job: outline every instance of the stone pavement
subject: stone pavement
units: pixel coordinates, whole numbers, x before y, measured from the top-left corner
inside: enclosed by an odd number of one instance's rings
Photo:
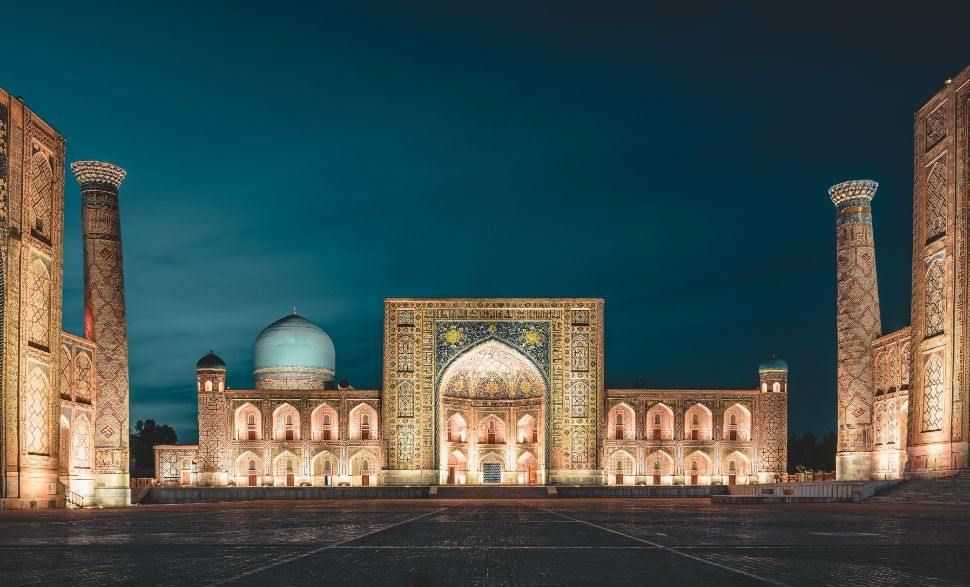
[[[0,584],[89,585],[136,583],[147,585],[272,585],[341,583],[502,585],[506,584],[607,585],[665,582],[680,584],[967,584],[970,580],[970,509],[869,504],[715,505],[703,500],[599,499],[595,500],[475,501],[455,500],[284,502],[144,506],[118,510],[0,511]]]

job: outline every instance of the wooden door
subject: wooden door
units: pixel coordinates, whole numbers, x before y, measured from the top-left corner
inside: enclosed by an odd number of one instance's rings
[[[691,475],[690,478],[690,484],[693,485],[697,485],[698,483],[698,476],[696,475]]]
[[[286,485],[289,486],[294,486],[294,474],[292,473],[287,473],[286,478]]]
[[[528,484],[537,484],[537,466],[533,463],[529,463],[527,471],[527,480]]]
[[[248,477],[248,485],[252,487],[258,486],[257,485],[257,475],[251,473]]]
[[[285,432],[285,440],[290,441],[294,440],[294,431],[291,429],[287,429]]]
[[[456,480],[456,465],[449,465],[448,468],[447,484],[455,484]]]
[[[191,482],[190,471],[186,470],[182,470],[184,471],[181,471],[181,484],[184,485],[189,485]]]
[[[256,440],[256,434],[255,430],[249,430],[247,433],[247,440],[252,441]]]
[[[696,430],[691,430],[691,440],[698,440],[699,438],[699,431],[695,429]]]
[[[729,435],[729,439],[733,441],[736,441],[738,437],[737,432],[737,430],[730,430]]]
[[[365,473],[361,475],[361,485],[364,486],[369,486],[369,475]]]
[[[661,429],[659,428],[654,428],[653,431],[653,440],[661,440]]]
[[[728,484],[731,485],[735,485],[736,483],[736,475],[731,473],[728,477]]]
[[[656,485],[661,485],[662,483],[661,479],[661,475],[654,475],[653,478],[653,484]]]
[[[618,485],[623,485],[623,474],[621,473],[616,473],[615,476],[615,484]]]

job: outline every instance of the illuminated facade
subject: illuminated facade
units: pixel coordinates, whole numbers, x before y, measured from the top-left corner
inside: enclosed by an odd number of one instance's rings
[[[322,330],[294,313],[268,326],[254,345],[254,390],[232,390],[227,385],[225,363],[211,352],[197,363],[200,438],[197,446],[156,446],[156,476],[162,484],[227,486],[510,484],[695,484],[764,482],[776,479],[786,468],[788,367],[780,358],[764,362],[759,369],[759,387],[746,390],[702,390],[604,389],[603,301],[598,299],[389,299],[384,308],[384,390],[357,390],[346,384],[333,385],[335,354],[333,344]]]
[[[2,277],[0,339],[2,435],[0,439],[0,468],[3,472],[1,501],[4,508],[43,508],[76,505],[125,505],[131,500],[128,485],[128,380],[125,325],[118,192],[125,171],[106,163],[87,161],[71,165],[82,186],[85,288],[85,338],[61,331],[65,157],[65,140],[19,100],[0,89],[0,273]]]
[[[837,207],[838,261],[839,424],[838,477],[844,479],[952,476],[968,468],[968,441],[970,421],[966,393],[970,374],[968,296],[968,187],[970,72],[969,67],[949,82],[915,114],[912,287],[912,326],[880,336],[879,309],[870,203],[876,191],[875,182],[849,182],[832,187],[829,194]]]

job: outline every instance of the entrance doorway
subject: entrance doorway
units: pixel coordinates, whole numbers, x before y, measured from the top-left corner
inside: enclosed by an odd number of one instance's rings
[[[191,481],[190,472],[191,471],[183,470],[181,473],[181,484],[184,485],[189,485]]]
[[[257,475],[255,474],[252,474],[248,475],[248,485],[251,487],[256,487],[257,485]]]
[[[456,465],[449,465],[448,468],[447,484],[456,484]]]
[[[483,483],[501,483],[501,463],[483,463],[482,468],[482,479]]]

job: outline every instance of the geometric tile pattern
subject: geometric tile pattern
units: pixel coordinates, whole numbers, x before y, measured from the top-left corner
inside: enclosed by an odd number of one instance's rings
[[[51,426],[51,402],[49,380],[41,366],[35,365],[29,371],[25,388],[23,401],[24,439],[26,452],[36,454],[50,454],[51,448],[50,430]]]
[[[939,107],[926,117],[926,125],[925,138],[926,150],[930,149],[946,137],[947,132],[946,125],[947,107]]]
[[[51,309],[50,305],[51,285],[51,278],[47,263],[40,256],[34,256],[28,267],[27,276],[27,288],[26,297],[29,303],[27,311],[27,318],[29,325],[29,339],[44,346],[49,346]]]
[[[943,333],[946,308],[945,291],[945,273],[944,258],[937,257],[930,262],[926,274],[925,297],[924,309],[925,313],[925,334],[926,338]]]
[[[926,240],[929,241],[945,234],[946,229],[947,195],[947,179],[945,158],[934,163],[927,175],[926,184],[926,211],[925,215],[926,231]]]
[[[944,408],[944,368],[943,361],[938,354],[933,354],[926,363],[924,370],[923,404],[922,409],[923,431],[935,431],[943,428]]]
[[[39,149],[31,158],[31,170],[32,174],[31,181],[32,190],[30,204],[30,210],[31,214],[28,220],[30,229],[35,233],[49,240],[50,236],[55,184],[51,165],[52,157]]]

